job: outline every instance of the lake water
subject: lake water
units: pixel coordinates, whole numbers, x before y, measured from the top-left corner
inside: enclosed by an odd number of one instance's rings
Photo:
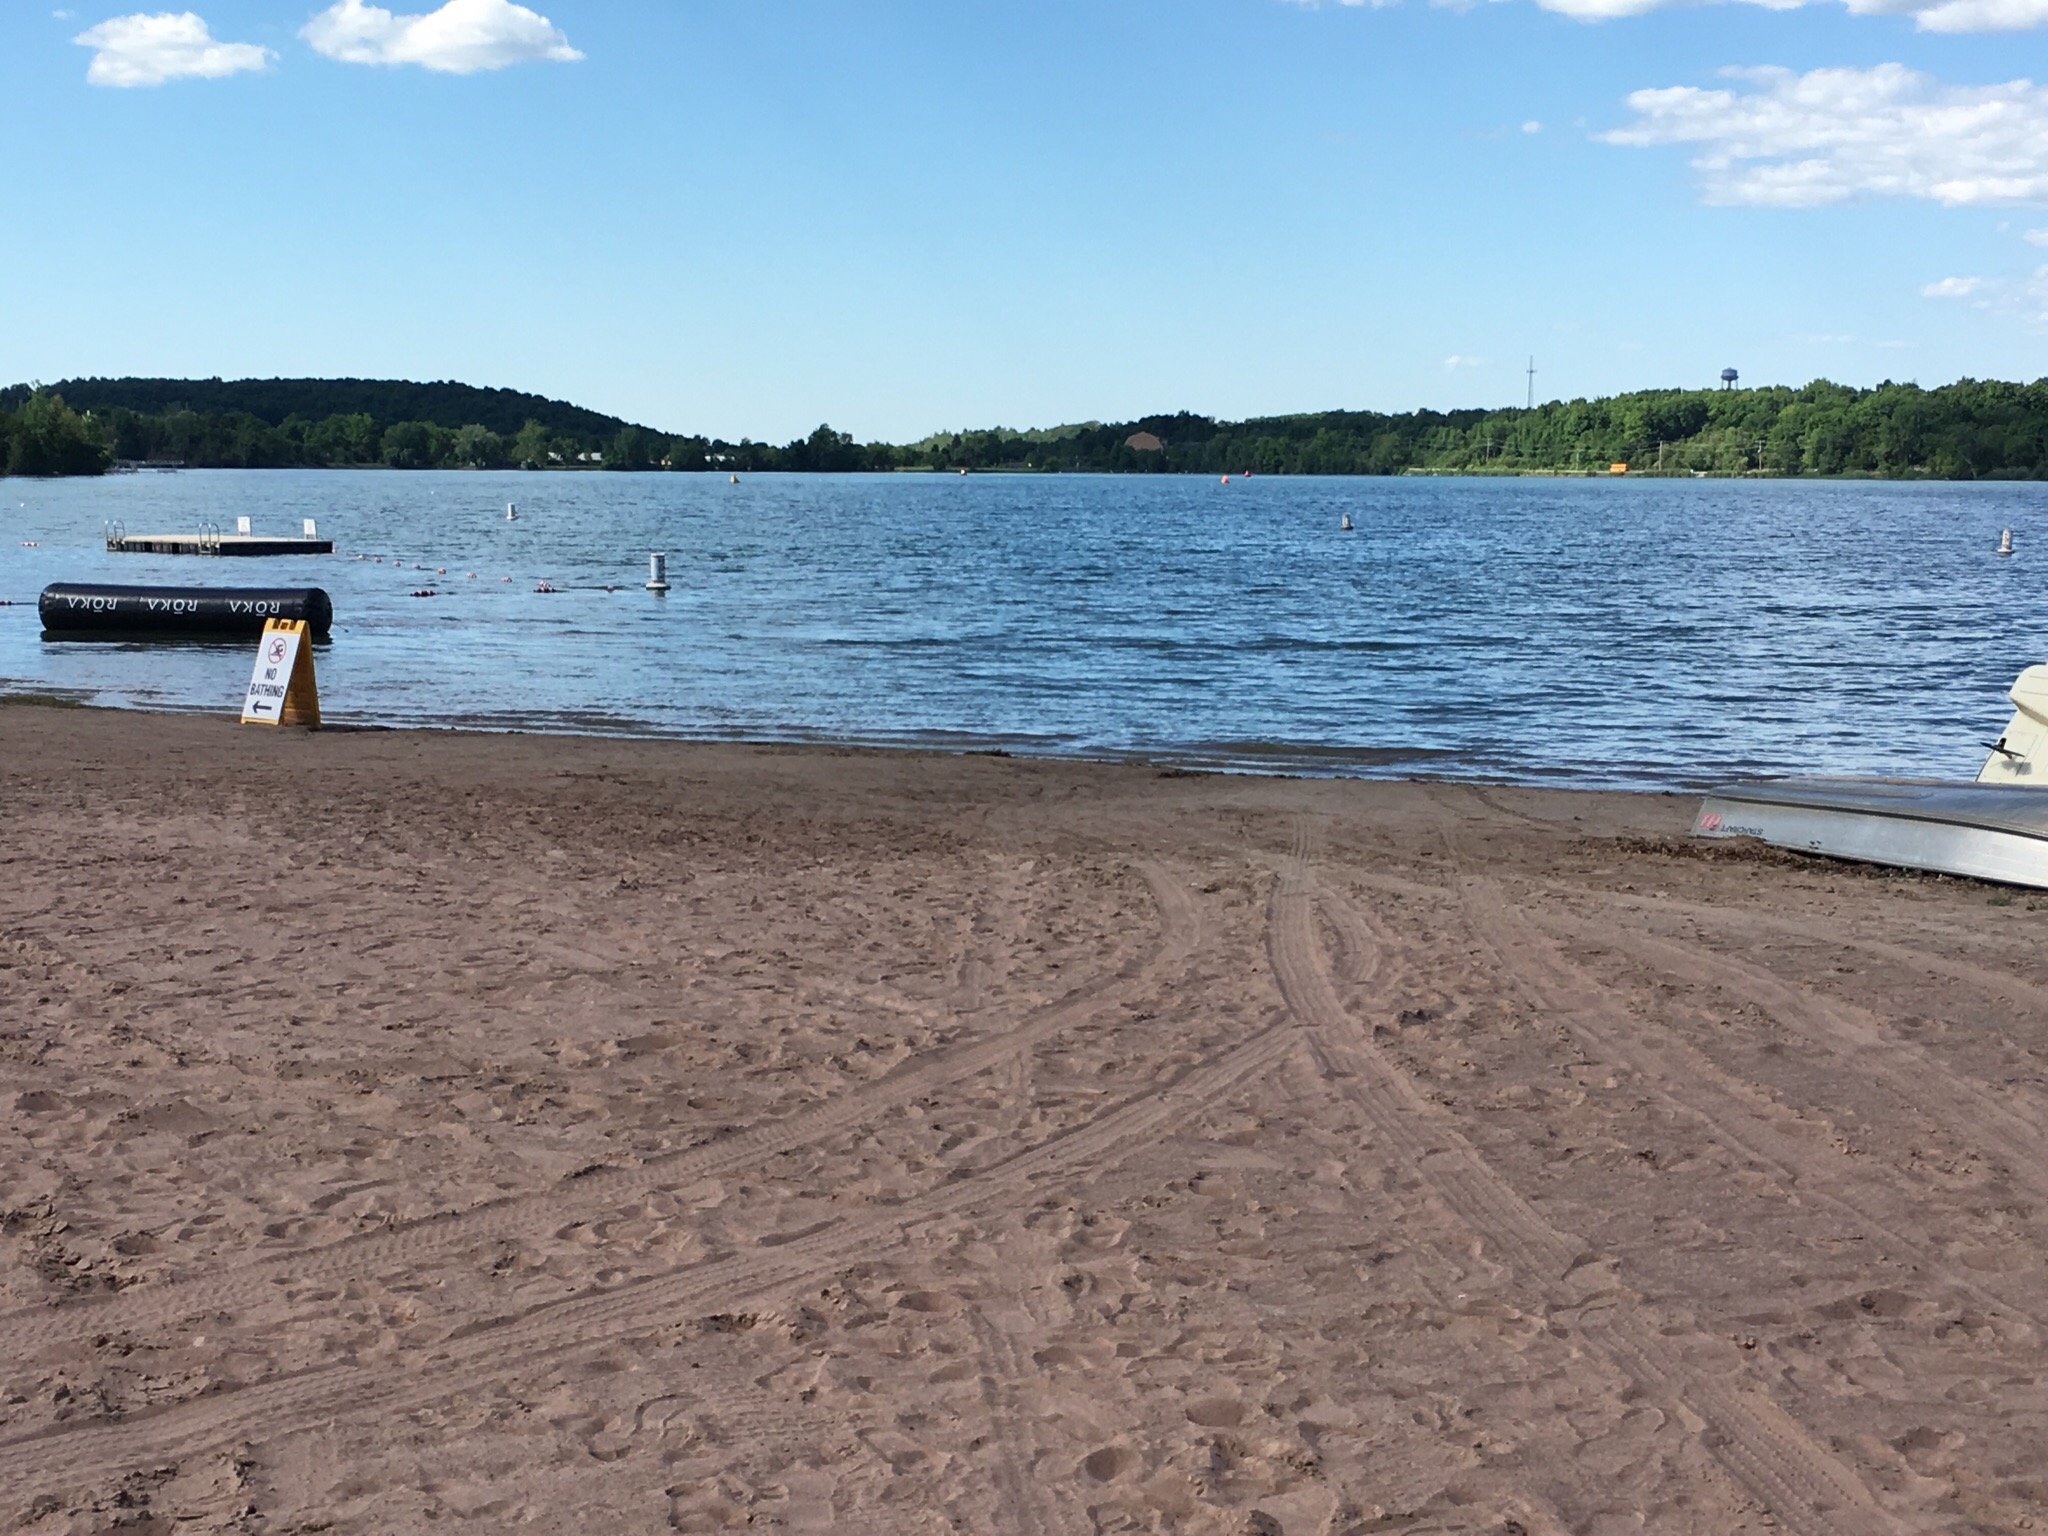
[[[0,690],[60,692],[112,704],[234,713],[249,675],[250,649],[44,643],[33,600],[48,581],[323,586],[334,598],[337,628],[316,659],[325,713],[341,721],[1010,749],[1290,771],[1676,787],[1757,771],[1972,774],[2006,717],[2003,689],[2048,649],[2040,570],[2048,558],[2048,487],[1696,481],[1016,477],[759,477],[312,472],[192,472],[63,482],[0,481],[0,602]],[[338,544],[334,557],[222,561],[109,555],[102,529],[116,520],[132,533],[233,526],[241,514],[260,532],[295,533],[308,515]],[[663,599],[642,590],[650,549],[667,551],[673,591]],[[2003,527],[2016,529],[2018,557],[1992,557]]]

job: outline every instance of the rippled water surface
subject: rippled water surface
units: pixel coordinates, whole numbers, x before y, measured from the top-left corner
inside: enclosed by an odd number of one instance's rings
[[[70,692],[108,703],[234,712],[249,673],[249,650],[43,642],[33,599],[52,580],[324,586],[338,612],[334,640],[317,658],[324,709],[334,720],[991,747],[1309,771],[1679,786],[1739,773],[1823,770],[1971,774],[2005,717],[2004,687],[2045,652],[2040,570],[2048,555],[2043,487],[1701,481],[1186,479],[1111,477],[757,477],[289,472],[191,472],[50,483],[0,479],[0,602],[0,689]],[[260,532],[292,533],[311,515],[339,545],[335,557],[223,561],[107,554],[102,530],[186,531],[241,515]],[[648,550],[666,550],[674,589],[665,599],[642,591]],[[2018,558],[1992,557],[2002,527],[2016,529]]]

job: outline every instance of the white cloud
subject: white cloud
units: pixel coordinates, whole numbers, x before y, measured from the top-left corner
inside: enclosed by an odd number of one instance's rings
[[[1793,207],[1820,206],[1864,196],[1919,198],[1955,207],[2048,200],[2048,88],[2025,79],[1989,86],[1952,86],[1895,63],[1866,68],[1819,69],[1803,74],[1780,68],[1726,70],[1736,89],[1680,87],[1636,91],[1626,99],[1637,120],[1601,137],[1611,144],[1634,146],[1692,145],[1708,202]]]
[[[91,84],[112,87],[152,86],[183,78],[217,78],[264,68],[272,55],[259,45],[218,42],[212,37],[207,23],[193,12],[128,15],[107,20],[76,36],[72,41],[95,51],[86,76]]]
[[[441,72],[467,74],[533,61],[572,62],[584,57],[549,19],[509,0],[451,0],[425,15],[400,15],[362,0],[340,0],[311,19],[300,34],[319,53],[342,62],[378,65],[417,65]]]
[[[1443,367],[1448,371],[1486,367],[1486,359],[1454,354],[1444,360]],[[1353,0],[1346,0],[1347,4]]]
[[[1942,33],[1970,33],[2025,30],[2048,24],[2048,0],[1939,0],[1937,4],[1913,7],[1916,24],[1920,30]]]
[[[2048,228],[2027,230],[2022,237],[2029,243],[2038,246],[2048,246]]]
[[[1532,119],[1524,122],[1521,126],[1520,132],[1525,135],[1539,135],[1543,130],[1543,125],[1540,121]]]
[[[2048,325],[2048,266],[2042,266],[2023,276],[1991,278],[1973,277],[1949,277],[1921,288],[1922,295],[1929,298],[1969,300],[1971,308],[2018,317],[2032,325]]]
[[[1853,15],[1911,16],[1918,30],[1939,33],[1972,33],[2031,30],[2048,24],[2048,0],[1535,0],[1541,8],[1582,21],[1597,22],[1628,18],[1699,3],[1743,3],[1773,10],[1799,10],[1813,4],[1839,3]],[[1335,0],[1340,6],[1378,8],[1398,0]],[[1463,10],[1469,7],[1473,0],[1430,0],[1431,4]],[[1324,0],[1293,0],[1310,8],[1320,8]]]

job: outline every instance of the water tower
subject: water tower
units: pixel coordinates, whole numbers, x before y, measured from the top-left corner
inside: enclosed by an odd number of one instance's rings
[[[1739,380],[1739,371],[1731,367],[1723,370],[1720,376],[1724,390],[1731,390]]]

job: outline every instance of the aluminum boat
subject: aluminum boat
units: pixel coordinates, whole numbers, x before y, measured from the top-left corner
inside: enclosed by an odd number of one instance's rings
[[[1695,836],[1723,839],[1754,838],[1773,845],[1833,857],[1979,878],[2048,890],[2048,665],[2024,671],[2010,693],[2016,711],[1974,783],[1929,780],[1817,777],[1741,783],[1711,790],[1705,798],[1692,828]]]

